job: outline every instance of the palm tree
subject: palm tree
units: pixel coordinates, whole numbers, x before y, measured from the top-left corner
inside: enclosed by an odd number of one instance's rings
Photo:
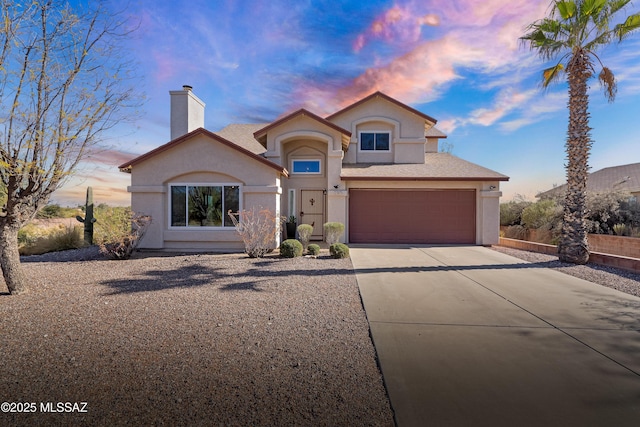
[[[595,64],[600,66],[599,80],[609,101],[613,101],[617,91],[615,78],[610,69],[604,66],[596,53],[601,48],[610,44],[615,40],[620,41],[640,27],[640,13],[630,15],[611,28],[610,24],[621,10],[629,4],[631,0],[588,0],[560,1],[554,0],[551,4],[551,10],[549,16],[531,24],[521,40],[545,60],[557,60],[557,64],[543,71],[543,88],[566,73],[569,89],[569,121],[566,148],[568,164],[566,168],[567,182],[561,240],[558,247],[559,260],[584,265],[589,257],[585,216],[586,187],[588,172],[588,158],[592,142],[590,134],[588,106],[588,80],[595,74]]]

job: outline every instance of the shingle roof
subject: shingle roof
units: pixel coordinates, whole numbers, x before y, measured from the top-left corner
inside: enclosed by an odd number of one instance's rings
[[[203,135],[213,139],[235,150],[276,170],[284,176],[288,176],[288,171],[284,168],[253,152],[221,136],[203,128],[198,128],[150,151],[131,160],[119,166],[121,172],[131,173],[132,167],[156,155],[179,145],[197,135]]]
[[[434,126],[426,130],[425,135],[426,137],[437,138],[447,138],[447,135],[438,129]]]
[[[383,180],[404,181],[408,180],[415,181],[442,180],[469,181],[508,181],[509,177],[494,171],[464,160],[447,153],[425,153],[425,164],[343,164],[341,177],[342,181],[357,180]]]
[[[587,191],[594,193],[604,193],[620,191],[627,192],[640,192],[640,163],[629,164],[604,168],[589,174],[587,182]],[[566,184],[563,184],[550,190],[538,194],[537,197],[553,197],[558,194],[563,194],[566,190]]]
[[[302,108],[277,120],[258,130],[253,135],[255,139],[263,142],[269,130],[270,130],[300,116],[305,116],[339,132],[342,134],[342,146],[344,151],[348,150],[351,132],[303,108]]]
[[[227,126],[219,131],[214,133],[256,154],[262,154],[267,151],[265,147],[256,140],[253,135],[255,132],[269,125],[267,122],[263,124],[231,124]]]

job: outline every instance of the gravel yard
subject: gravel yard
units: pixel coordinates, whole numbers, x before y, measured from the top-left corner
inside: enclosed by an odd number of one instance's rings
[[[0,402],[22,402],[17,408],[35,409],[35,413],[0,413],[0,425],[350,425],[394,425],[393,418],[376,359],[351,262],[324,257],[287,259],[274,256],[252,260],[241,254],[164,254],[142,253],[127,261],[104,261],[94,248],[25,257],[22,261],[30,281],[30,293],[19,296],[9,296],[0,276],[0,326],[3,335],[0,344]],[[493,247],[498,251],[640,297],[640,274],[593,265],[579,266],[557,262],[557,257],[502,247]],[[57,402],[79,403],[72,413],[42,413],[43,409],[58,409]]]
[[[0,402],[35,403],[36,413],[0,413],[0,425],[393,425],[393,417],[382,381],[350,260],[270,257],[252,260],[243,255],[184,254],[180,255],[140,254],[128,261],[99,260],[93,249],[29,257],[22,261],[30,281],[30,292],[20,296],[0,295],[0,327],[2,331],[0,374]],[[86,413],[41,413],[49,401],[55,409],[58,402],[86,402]],[[7,288],[0,277],[0,292],[6,294]]]

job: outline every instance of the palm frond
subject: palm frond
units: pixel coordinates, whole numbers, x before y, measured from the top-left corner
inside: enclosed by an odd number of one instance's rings
[[[631,33],[640,28],[640,13],[628,16],[624,23],[616,25],[613,31],[618,38],[620,42],[627,36]]]
[[[571,1],[559,1],[555,4],[560,16],[563,20],[567,20],[571,18],[575,15],[577,8],[575,2]]]
[[[622,9],[629,4],[631,0],[610,0],[609,3],[609,13],[612,15]]]
[[[546,69],[543,72],[543,80],[542,85],[546,88],[553,82],[557,81],[565,70],[563,63],[559,63],[554,66]]]
[[[610,43],[614,33],[611,31],[607,31],[598,33],[593,39],[589,41],[584,44],[584,49],[591,52],[596,51],[598,47],[606,45]]]
[[[615,98],[617,91],[617,83],[614,75],[612,71],[607,67],[603,67],[598,77],[601,85],[603,87],[604,91],[606,97],[609,102],[613,102]]]

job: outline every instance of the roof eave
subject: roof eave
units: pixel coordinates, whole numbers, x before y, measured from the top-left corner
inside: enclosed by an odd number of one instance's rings
[[[396,177],[388,176],[384,177],[378,176],[356,176],[358,177],[341,176],[341,181],[509,181],[510,178],[506,176],[496,177]]]
[[[284,168],[272,162],[267,159],[256,154],[214,133],[203,128],[199,128],[175,139],[133,159],[128,162],[118,166],[121,172],[131,173],[133,166],[139,163],[176,146],[188,139],[198,134],[203,134],[246,155],[276,170],[283,175],[287,177],[289,176],[288,171]]]
[[[393,98],[379,91],[377,91],[359,100],[352,104],[351,104],[335,113],[330,115],[325,118],[326,120],[330,120],[374,98],[379,97],[388,101],[402,108],[415,114],[429,122],[431,125],[435,125],[438,121],[436,119]]]
[[[277,120],[263,128],[253,133],[255,139],[261,142],[267,136],[268,131],[289,121],[299,116],[306,116],[316,121],[337,131],[346,136],[351,137],[351,132],[303,108],[302,108]]]

